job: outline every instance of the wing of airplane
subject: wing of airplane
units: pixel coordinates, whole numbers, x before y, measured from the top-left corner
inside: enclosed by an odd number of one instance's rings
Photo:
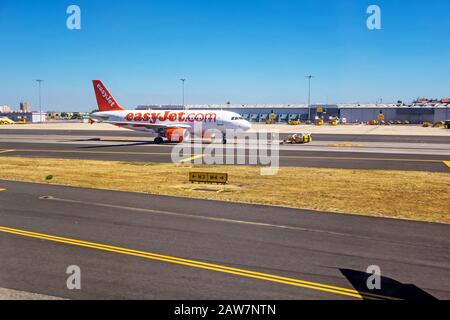
[[[176,123],[172,124],[161,124],[143,123],[123,122],[108,122],[117,126],[128,126],[145,128],[157,130],[160,129],[170,129],[168,128],[175,129],[189,129],[190,127],[189,125]]]
[[[143,123],[121,122],[110,122],[111,124],[128,129],[140,131],[144,130],[156,132],[159,136],[155,138],[155,143],[159,144],[163,142],[163,137],[167,138],[170,142],[181,142],[190,140],[190,135],[189,130],[190,126],[185,124],[155,124]]]

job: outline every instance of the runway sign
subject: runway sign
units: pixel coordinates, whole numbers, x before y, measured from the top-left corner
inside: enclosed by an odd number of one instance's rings
[[[228,174],[224,173],[215,173],[195,172],[190,172],[189,175],[189,181],[193,183],[195,182],[200,183],[222,184],[227,184],[228,180]]]

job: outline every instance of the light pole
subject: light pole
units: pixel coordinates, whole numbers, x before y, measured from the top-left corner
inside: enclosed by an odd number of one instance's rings
[[[185,109],[185,83],[186,79],[184,78],[180,79],[180,80],[182,83],[182,101],[183,109]]]
[[[42,110],[41,93],[41,85],[44,80],[37,79],[39,80],[35,80],[38,82],[39,90],[39,102],[40,118],[40,123],[42,123]]]
[[[306,77],[308,80],[308,120],[311,121],[311,79],[314,77],[311,75],[306,76]]]

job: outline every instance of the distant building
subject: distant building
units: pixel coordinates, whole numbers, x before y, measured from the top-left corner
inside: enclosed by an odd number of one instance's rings
[[[32,112],[31,107],[28,102],[21,102],[20,105],[20,111],[23,112]]]
[[[0,113],[5,113],[10,112],[12,111],[10,107],[5,105],[4,106],[0,106]]]
[[[28,123],[33,123],[46,122],[47,118],[45,113],[43,111],[42,113],[38,112],[10,112],[12,111],[5,112],[1,112],[0,110],[0,117],[6,117],[13,121],[18,122],[23,119],[24,120]]]
[[[61,112],[52,111],[48,111],[46,114],[49,119],[54,120],[61,120]]]
[[[158,105],[140,105],[136,107],[136,110],[141,111],[151,110],[155,109],[159,109],[161,107]]]
[[[186,105],[186,110],[225,110],[235,112],[241,115],[245,119],[251,122],[265,123],[273,113],[279,123],[287,122],[294,120],[307,121],[309,117],[313,120],[319,117],[326,121],[337,118],[341,119],[345,118],[347,123],[366,123],[378,119],[379,115],[383,114],[385,122],[394,122],[399,121],[414,124],[419,124],[425,122],[435,122],[444,121],[450,119],[450,105],[444,103],[430,104],[408,104],[402,103],[364,104],[353,103],[349,104],[312,104],[309,111],[308,104],[256,104],[252,105],[224,104],[198,105]],[[176,109],[182,109],[182,106],[151,106],[153,110]],[[144,106],[140,106],[140,110],[145,110]]]
[[[417,98],[413,103],[413,104],[418,105],[433,105],[444,104],[448,104],[450,103],[450,99],[449,98],[435,99],[421,98]]]
[[[412,103],[417,104],[427,104],[431,102],[433,100],[426,98],[419,98],[417,99]]]

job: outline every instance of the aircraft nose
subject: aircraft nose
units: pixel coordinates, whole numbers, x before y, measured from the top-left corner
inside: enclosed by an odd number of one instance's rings
[[[244,131],[250,130],[252,126],[250,122],[246,121],[243,121],[241,126],[243,130],[246,130]]]

